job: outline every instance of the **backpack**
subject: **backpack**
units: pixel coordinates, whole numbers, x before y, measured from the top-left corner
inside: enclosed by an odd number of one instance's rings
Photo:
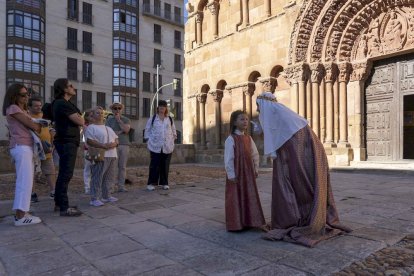
[[[152,118],[151,124],[151,128],[152,127],[156,117],[156,114],[154,114]],[[168,117],[170,121],[171,127],[173,124],[173,120],[171,116],[168,116]],[[149,140],[148,139],[143,138],[144,143],[145,143]]]
[[[151,125],[152,128],[154,121],[156,117],[156,114],[154,114],[152,118]],[[170,121],[171,127],[173,125],[173,121],[171,116],[168,116],[168,117]]]

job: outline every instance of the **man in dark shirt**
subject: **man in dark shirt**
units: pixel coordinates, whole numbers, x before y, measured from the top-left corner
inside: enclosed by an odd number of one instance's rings
[[[55,146],[60,158],[59,163],[59,171],[55,189],[55,210],[59,207],[61,216],[79,216],[83,213],[75,207],[69,207],[69,202],[67,193],[69,183],[73,175],[76,159],[77,151],[80,141],[80,127],[84,125],[84,120],[80,113],[79,109],[74,104],[69,101],[72,96],[76,95],[76,91],[71,83],[66,79],[57,79],[54,84],[55,101],[52,104],[53,117],[55,124],[56,133],[54,141]]]

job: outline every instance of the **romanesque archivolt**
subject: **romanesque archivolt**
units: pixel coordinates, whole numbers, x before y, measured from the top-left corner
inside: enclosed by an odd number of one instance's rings
[[[411,7],[403,7],[401,8],[397,8],[383,13],[372,21],[368,29],[358,37],[357,43],[355,44],[352,55],[352,60],[359,60],[397,52],[406,49],[412,48],[414,45],[414,9]]]

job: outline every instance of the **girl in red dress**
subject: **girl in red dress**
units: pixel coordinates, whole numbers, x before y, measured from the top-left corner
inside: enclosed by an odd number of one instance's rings
[[[227,175],[226,180],[225,205],[226,219],[226,227],[227,231],[238,231],[248,227],[261,228],[265,223],[265,221],[256,184],[256,177],[258,176],[259,160],[259,155],[255,144],[251,136],[245,134],[249,123],[248,115],[244,112],[240,110],[232,112],[230,120],[230,136],[226,139],[225,146],[225,167]]]

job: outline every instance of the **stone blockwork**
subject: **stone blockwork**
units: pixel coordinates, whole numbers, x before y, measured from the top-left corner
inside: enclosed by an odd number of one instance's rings
[[[136,166],[149,165],[150,161],[150,155],[146,144],[137,143],[133,143],[130,148],[130,150],[128,162],[127,166]],[[180,144],[175,146],[171,161],[172,164],[191,163],[195,162],[195,150],[194,145],[184,145]],[[9,154],[8,143],[7,141],[0,141],[0,173],[5,173],[14,172],[15,169],[11,161],[11,158]],[[78,150],[78,156],[76,162],[76,168],[83,168],[84,156],[82,143]]]
[[[187,6],[189,17],[186,27],[185,49],[186,67],[184,74],[184,111],[189,115],[185,119],[184,142],[194,143],[201,149],[219,148],[224,141],[231,111],[243,108],[253,120],[257,115],[255,104],[256,96],[262,92],[263,79],[272,80],[272,87],[279,101],[305,117],[314,131],[325,145],[330,165],[349,165],[351,161],[365,161],[373,151],[367,153],[366,133],[368,128],[366,124],[366,83],[372,73],[373,61],[414,52],[414,0],[391,1],[369,0],[331,0],[278,1],[278,6],[269,0],[242,1],[190,0]],[[379,154],[379,158],[403,159],[402,152],[395,152],[386,156]],[[224,92],[219,101],[213,97],[216,90]],[[396,133],[391,144],[401,143]],[[399,119],[395,129],[403,125],[403,120]],[[374,129],[379,136],[382,131]]]

